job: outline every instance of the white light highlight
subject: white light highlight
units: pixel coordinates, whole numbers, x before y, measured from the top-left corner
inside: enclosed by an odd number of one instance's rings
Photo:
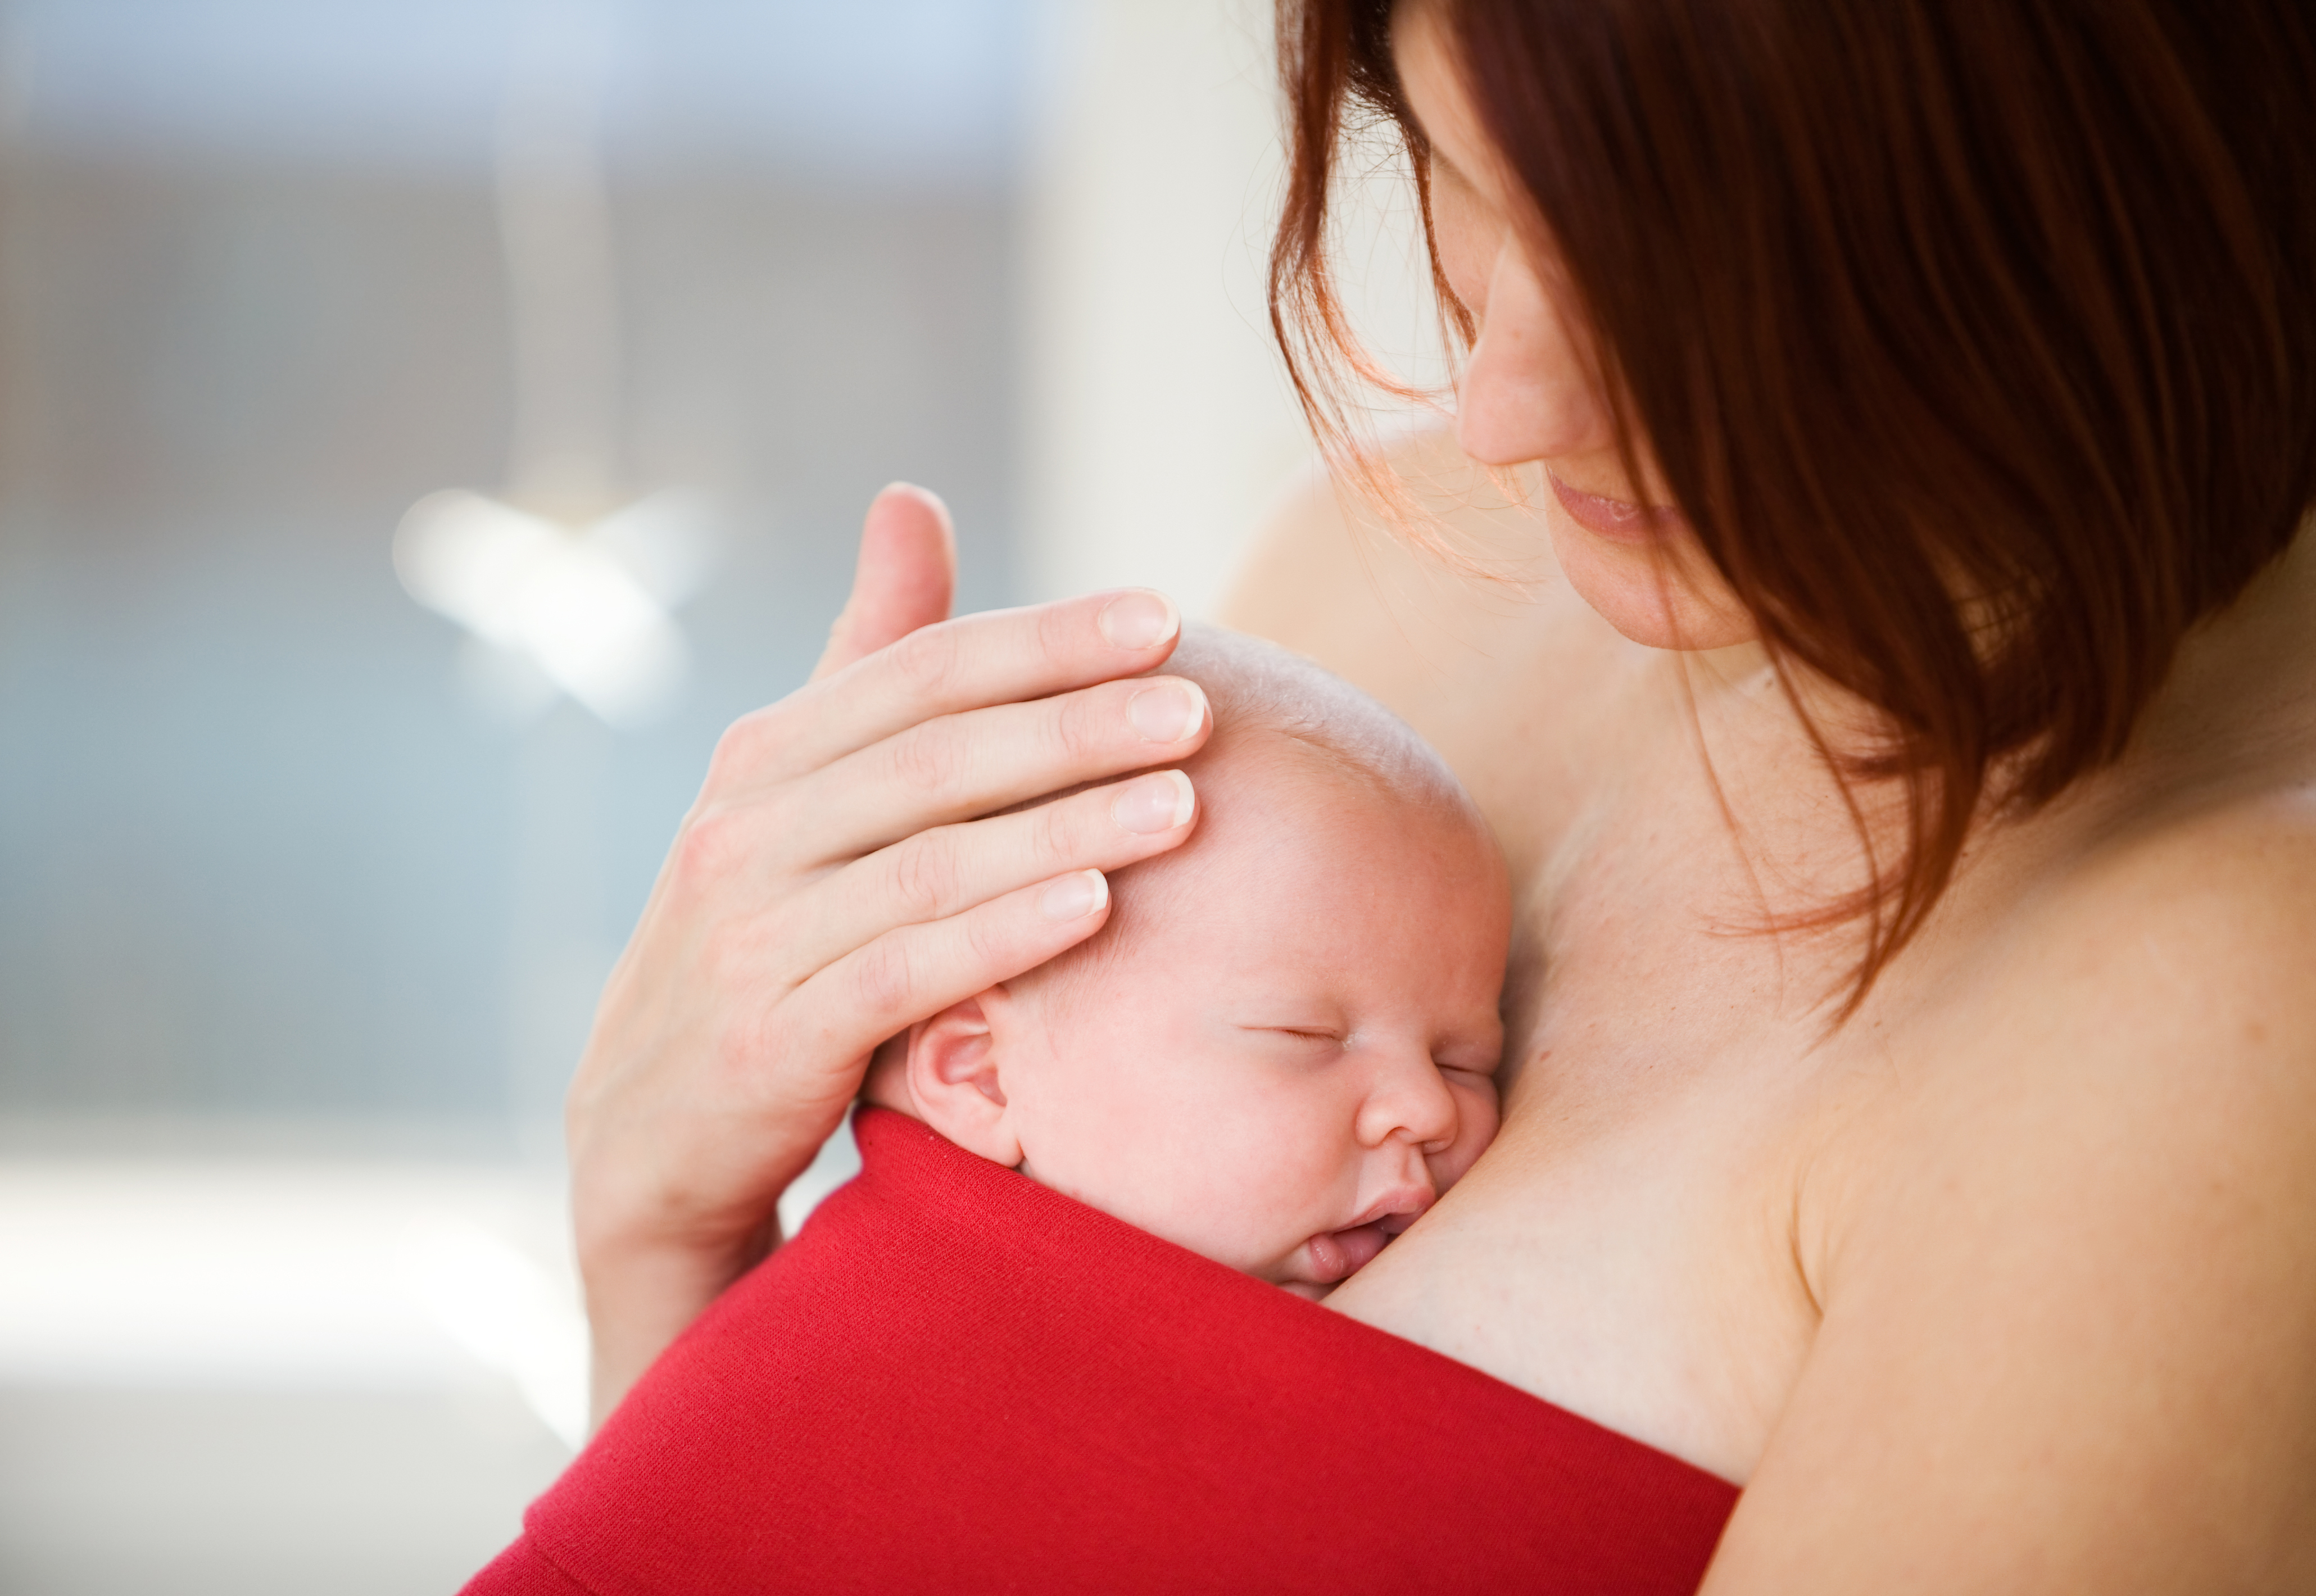
[[[429,495],[405,513],[394,539],[394,562],[405,587],[419,602],[455,620],[489,647],[529,668],[613,727],[628,727],[646,723],[672,702],[689,673],[688,650],[668,611],[697,589],[708,555],[696,501],[682,494],[654,495],[578,532],[480,494],[453,489]]]
[[[588,1414],[589,1334],[583,1318],[546,1271],[499,1237],[463,1221],[438,1219],[411,1226],[403,1245],[402,1274],[412,1293],[427,1305],[437,1322],[477,1360],[512,1378],[536,1415],[575,1451],[584,1443]]]
[[[124,1389],[441,1389],[510,1380],[548,1429],[575,1449],[584,1436],[587,1341],[560,1183],[533,1173],[422,1165],[361,1166],[95,1160],[0,1164],[0,1383]]]

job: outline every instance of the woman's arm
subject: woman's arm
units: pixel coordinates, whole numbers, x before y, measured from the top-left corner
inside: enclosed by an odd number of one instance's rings
[[[1946,1037],[1944,1053],[1893,1061],[1888,1117],[1813,1172],[1796,1241],[1825,1308],[1819,1337],[1706,1583],[1709,1593],[2316,1591],[2316,828],[2303,813],[2183,839],[2107,876],[2018,938],[2002,981],[2001,1034]]]
[[[869,511],[854,593],[812,684],[729,729],[607,988],[567,1104],[576,1238],[594,1338],[593,1407],[599,1422],[673,1336],[777,1240],[774,1203],[841,1120],[877,1043],[919,1018],[1042,962],[1098,930],[1108,912],[1104,871],[1178,845],[1190,830],[1179,776],[1147,776],[993,820],[972,817],[1075,783],[1188,757],[1210,730],[1202,694],[1180,679],[1128,680],[1163,663],[1179,632],[1171,605],[1146,592],[1110,593],[1033,609],[946,620],[954,561],[945,511],[920,489],[889,488]]]

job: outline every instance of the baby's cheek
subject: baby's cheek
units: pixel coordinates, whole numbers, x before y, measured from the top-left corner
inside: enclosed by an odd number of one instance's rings
[[[1492,1141],[1500,1126],[1500,1111],[1496,1089],[1491,1078],[1451,1071],[1447,1077],[1458,1111],[1458,1129],[1454,1142],[1443,1152],[1427,1156],[1426,1163],[1437,1190],[1443,1193],[1467,1172]]]
[[[1249,1113],[1241,1126],[1258,1134],[1236,1134],[1218,1138],[1212,1151],[1219,1155],[1202,1171],[1200,1201],[1208,1255],[1262,1279],[1277,1279],[1280,1271],[1296,1263],[1296,1252],[1313,1235],[1344,1225],[1357,1199],[1358,1166],[1349,1137],[1319,1135],[1311,1116],[1299,1121]]]

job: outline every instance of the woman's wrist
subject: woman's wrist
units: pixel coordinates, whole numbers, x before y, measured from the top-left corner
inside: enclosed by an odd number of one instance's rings
[[[660,1354],[730,1286],[779,1244],[777,1216],[736,1245],[625,1238],[583,1246],[580,1263],[591,1329],[590,1431],[600,1426]]]

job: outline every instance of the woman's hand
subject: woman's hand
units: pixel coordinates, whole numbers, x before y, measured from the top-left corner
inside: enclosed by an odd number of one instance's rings
[[[877,1043],[920,1019],[1039,964],[1100,929],[1109,907],[1104,871],[1172,848],[1189,834],[1193,806],[1188,778],[1168,771],[1091,789],[1035,810],[981,820],[974,817],[1072,784],[1188,757],[1211,728],[1203,694],[1180,678],[1127,680],[1164,662],[1179,637],[1175,611],[1156,594],[1134,590],[948,621],[954,560],[947,513],[931,495],[896,485],[868,513],[855,589],[810,685],[732,726],[679,833],[632,939],[609,981],[566,1109],[578,1250],[594,1334],[594,1411],[599,1421],[674,1335],[778,1240],[775,1201],[840,1122]]]

